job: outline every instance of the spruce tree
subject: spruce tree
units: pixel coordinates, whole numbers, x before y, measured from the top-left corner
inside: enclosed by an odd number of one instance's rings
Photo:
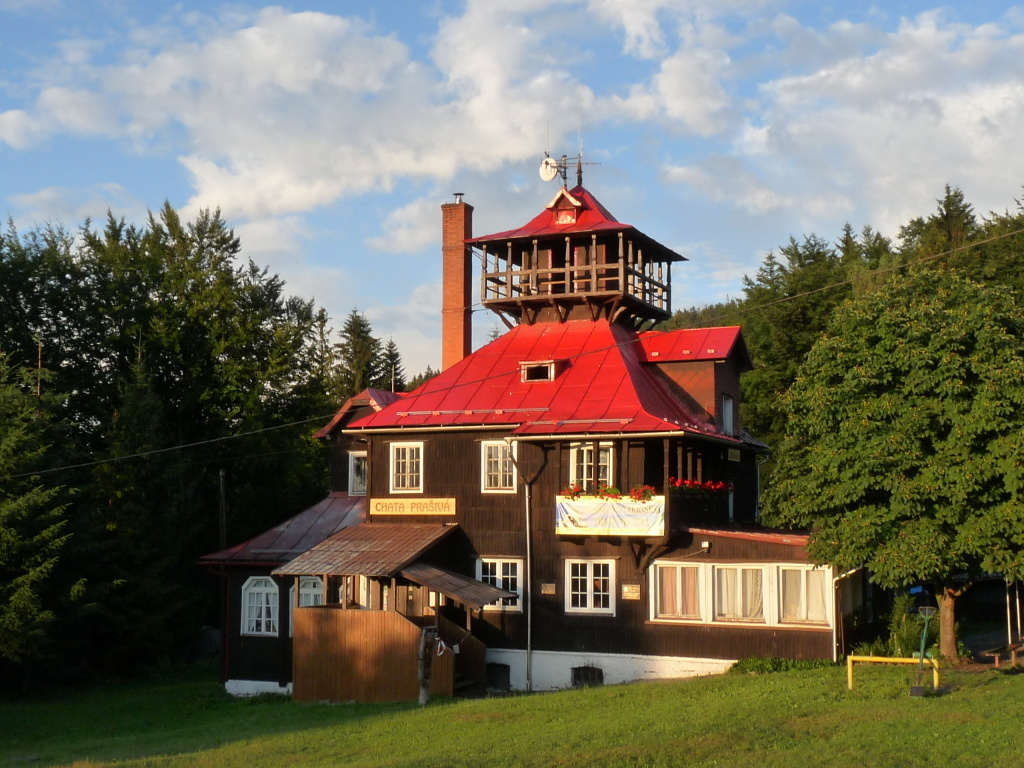
[[[0,671],[23,668],[26,663],[44,656],[50,647],[52,625],[54,621],[52,572],[68,540],[62,506],[57,501],[58,489],[46,485],[39,477],[30,474],[46,450],[42,443],[44,421],[38,399],[30,393],[36,372],[10,366],[8,355],[0,355]]]

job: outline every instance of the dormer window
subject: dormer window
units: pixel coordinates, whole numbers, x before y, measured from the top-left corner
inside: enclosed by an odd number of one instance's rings
[[[534,382],[553,381],[565,366],[566,361],[562,360],[546,360],[542,361],[525,361],[520,363],[521,379],[522,382]]]

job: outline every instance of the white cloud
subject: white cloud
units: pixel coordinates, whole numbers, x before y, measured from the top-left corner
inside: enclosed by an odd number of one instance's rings
[[[15,208],[15,218],[28,228],[47,223],[61,223],[66,226],[90,220],[94,226],[102,227],[110,210],[118,218],[124,217],[129,222],[143,221],[148,213],[144,203],[121,185],[111,183],[76,189],[61,187],[48,187],[32,193],[12,195],[9,199]]]
[[[6,143],[16,150],[28,149],[40,138],[41,130],[37,119],[24,110],[9,110],[0,113],[0,140]]]
[[[414,253],[421,251],[438,242],[439,236],[440,207],[437,194],[420,199],[387,214],[382,225],[383,235],[370,238],[367,242],[373,249],[395,253]]]

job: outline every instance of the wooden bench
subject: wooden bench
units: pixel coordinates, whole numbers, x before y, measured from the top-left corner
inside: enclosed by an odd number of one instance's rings
[[[1008,652],[1010,655],[1011,666],[1017,666],[1017,659],[1018,655],[1024,648],[1024,644],[1011,644],[979,652],[982,657],[989,657],[993,659],[994,668],[999,669],[1002,657]]]

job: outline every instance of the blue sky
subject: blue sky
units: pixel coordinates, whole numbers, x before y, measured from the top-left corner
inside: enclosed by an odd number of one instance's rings
[[[440,207],[457,190],[474,206],[476,235],[517,227],[541,210],[557,189],[536,174],[544,152],[573,155],[582,136],[587,161],[584,184],[617,216],[691,259],[674,270],[674,305],[683,308],[742,295],[742,275],[754,273],[767,252],[811,232],[835,240],[845,222],[892,236],[909,217],[931,213],[947,182],[960,187],[979,213],[1016,208],[1024,178],[1024,7],[992,2],[939,5],[924,2],[848,3],[745,0],[475,0],[468,2],[322,2],[269,6],[250,2],[161,4],[112,0],[0,0],[0,211],[24,230],[49,222],[76,229],[88,217],[102,222],[107,211],[137,222],[168,200],[187,215],[217,206],[242,240],[243,254],[283,276],[291,293],[314,299],[340,321],[352,307],[366,312],[378,334],[398,342],[410,374],[439,364]],[[478,344],[499,324],[481,311],[475,321]]]

